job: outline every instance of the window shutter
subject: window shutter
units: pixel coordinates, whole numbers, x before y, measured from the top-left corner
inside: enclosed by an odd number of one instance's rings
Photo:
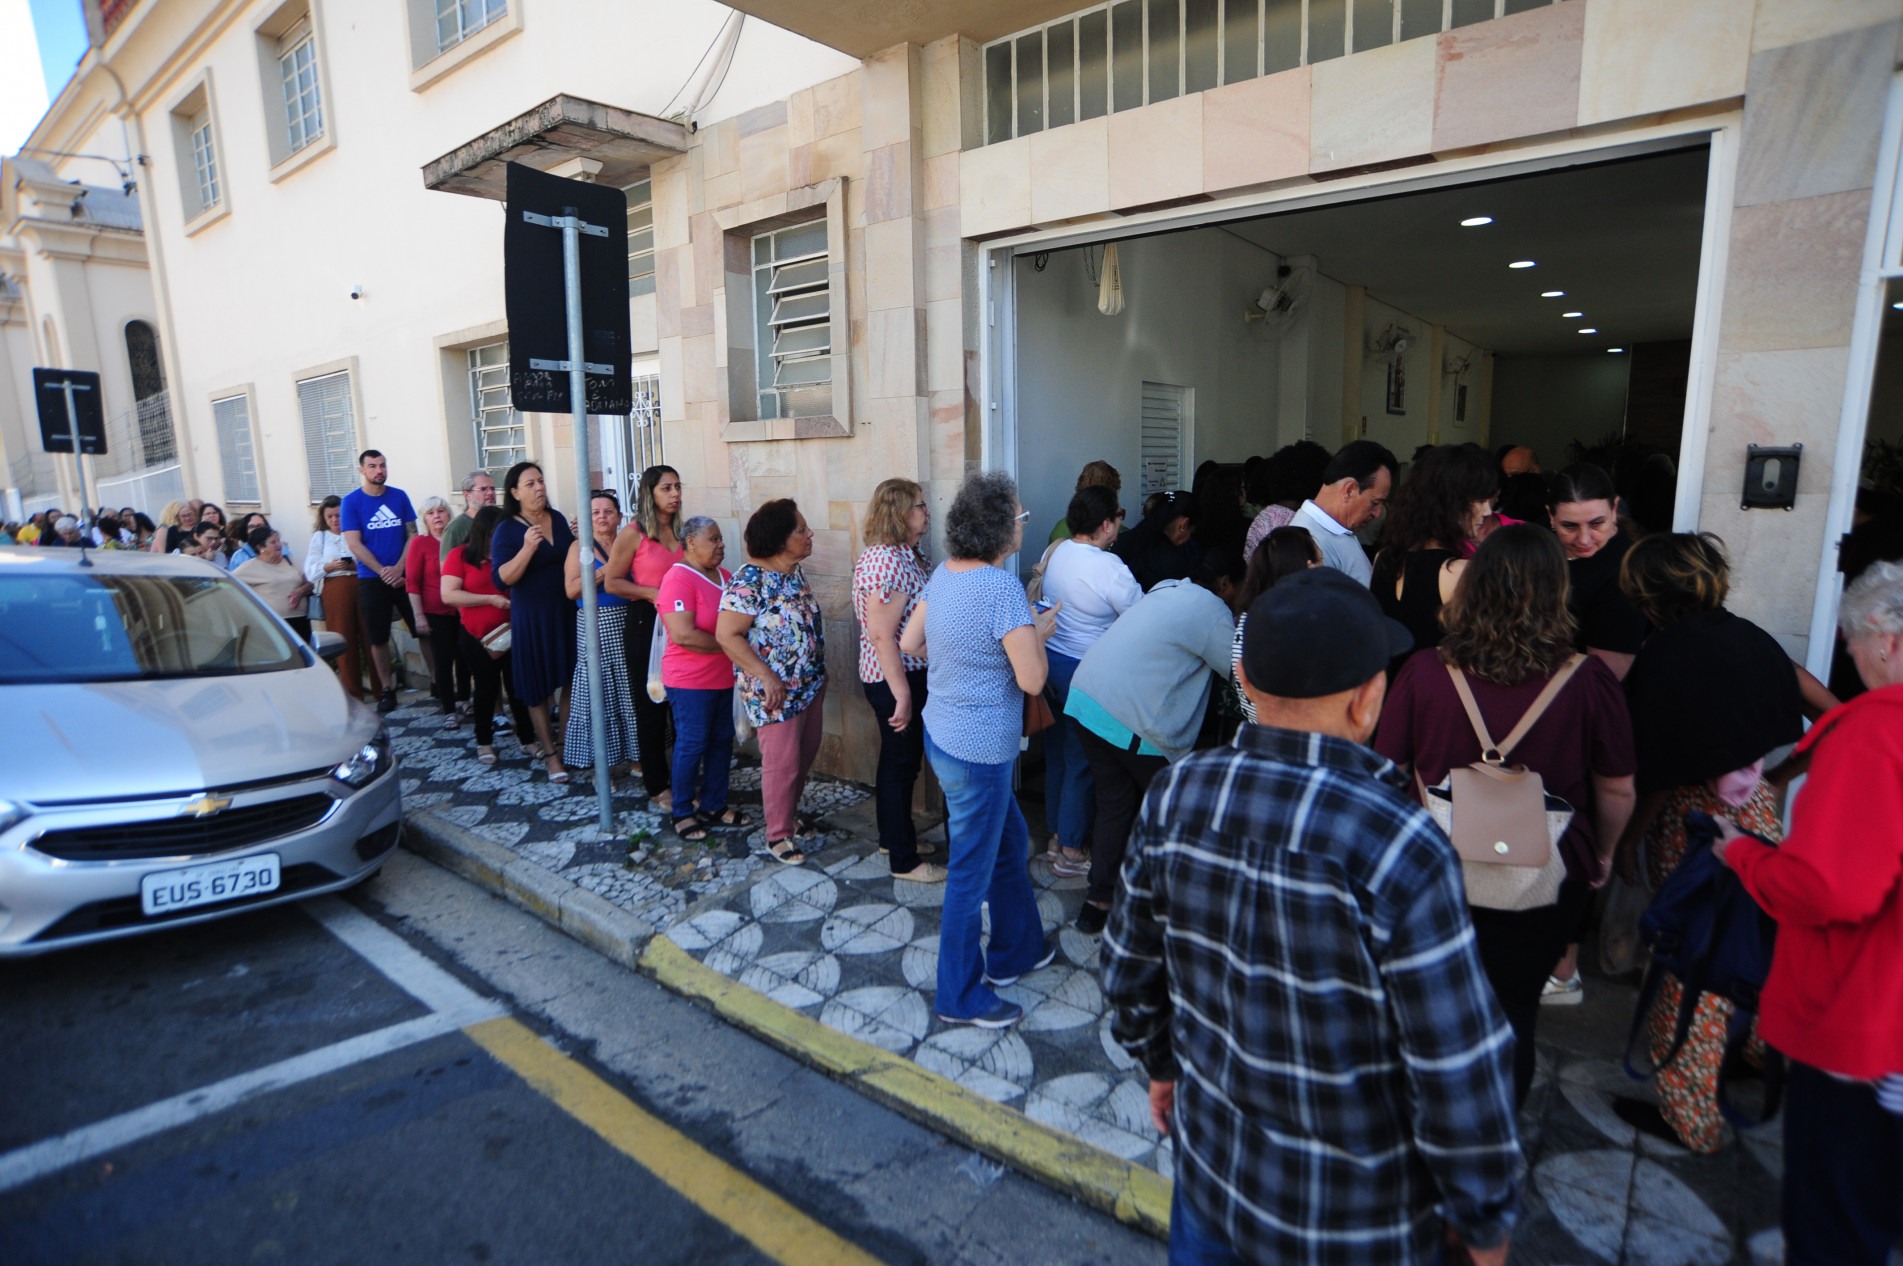
[[[213,401],[214,419],[224,480],[225,501],[252,504],[261,502],[247,397],[238,395]]]
[[[297,383],[312,501],[319,501],[330,495],[344,495],[354,488],[356,436],[348,372],[343,372]]]
[[[1184,454],[1187,425],[1187,388],[1145,381],[1141,389],[1140,479],[1142,497],[1183,488]]]

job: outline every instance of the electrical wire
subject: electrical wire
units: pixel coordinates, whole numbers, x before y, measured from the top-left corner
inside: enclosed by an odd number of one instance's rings
[[[724,20],[722,26],[697,61],[686,79],[657,114],[657,117],[666,118],[688,88],[692,86],[708,58],[720,44],[727,28]],[[720,70],[718,79],[711,82],[711,91],[704,91],[698,101],[686,103],[685,109],[690,112],[716,95],[731,69],[738,45],[740,29],[744,27],[746,14],[730,10],[730,16],[739,18],[739,24],[727,52],[724,65]]]

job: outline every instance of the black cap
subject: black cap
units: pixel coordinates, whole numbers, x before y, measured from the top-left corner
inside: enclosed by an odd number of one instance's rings
[[[1251,685],[1267,695],[1294,699],[1317,698],[1340,693],[1359,687],[1413,647],[1413,637],[1403,625],[1385,615],[1370,590],[1333,567],[1317,567],[1281,579],[1251,604],[1244,633],[1242,667]]]

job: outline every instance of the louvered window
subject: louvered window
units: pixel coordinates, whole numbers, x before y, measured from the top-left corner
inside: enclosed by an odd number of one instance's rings
[[[759,417],[766,418],[823,416],[833,412],[832,361],[832,331],[827,226],[824,220],[756,235],[752,241],[759,383]]]
[[[628,264],[629,292],[631,297],[655,293],[654,228],[651,180],[643,180],[627,187],[624,191],[627,201]]]
[[[526,458],[526,426],[512,405],[507,341],[503,341],[470,349],[467,354],[470,401],[479,464],[499,482],[513,464]]]
[[[346,494],[356,487],[355,468],[357,437],[348,371],[302,381],[297,384],[312,502],[321,501],[325,496]]]
[[[213,401],[214,419],[224,481],[224,498],[227,502],[257,504],[261,501],[251,422],[247,396],[240,394]]]
[[[1142,496],[1186,488],[1184,477],[1190,430],[1190,388],[1145,381],[1141,389],[1140,479]]]

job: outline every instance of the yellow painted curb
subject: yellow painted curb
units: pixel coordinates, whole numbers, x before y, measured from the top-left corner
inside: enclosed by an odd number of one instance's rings
[[[641,954],[638,968],[671,990],[706,1002],[726,1020],[800,1059],[854,1085],[874,1099],[1160,1239],[1167,1237],[1172,1186],[1153,1170],[1121,1159],[969,1090],[902,1057],[829,1028],[703,965],[665,936],[655,936]]]

